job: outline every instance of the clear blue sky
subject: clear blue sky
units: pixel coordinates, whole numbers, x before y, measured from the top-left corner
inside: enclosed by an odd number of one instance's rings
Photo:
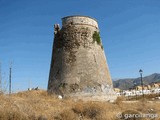
[[[85,15],[93,17],[98,20],[101,35],[112,78],[130,78],[139,76],[138,72],[140,68],[144,70],[144,75],[148,75],[155,72],[160,73],[160,1],[158,0],[85,0],[75,1],[77,0],[7,0],[0,0],[0,58],[2,69],[3,80],[8,82],[9,64],[12,60],[13,73],[12,80],[13,84],[12,91],[24,90],[29,87],[29,80],[31,88],[38,86],[46,90],[47,86],[50,66],[52,48],[53,38],[53,26],[56,22],[61,24],[61,18],[70,15]]]

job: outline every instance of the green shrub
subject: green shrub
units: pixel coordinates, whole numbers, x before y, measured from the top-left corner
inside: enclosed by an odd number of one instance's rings
[[[100,46],[101,42],[100,33],[96,31],[94,31],[94,33],[92,37],[93,37],[93,41],[95,42],[96,40],[97,44],[99,44]]]

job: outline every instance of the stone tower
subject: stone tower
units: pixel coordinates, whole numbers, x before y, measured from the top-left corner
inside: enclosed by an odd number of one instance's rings
[[[54,24],[54,42],[53,47],[51,64],[49,77],[48,88],[48,92],[51,93],[60,94],[64,96],[72,96],[80,98],[107,100],[116,99],[112,87],[112,82],[109,71],[107,63],[102,44],[99,34],[99,30],[98,25],[96,20],[90,17],[84,16],[68,16],[63,18],[62,19],[62,26],[61,30],[59,24]]]

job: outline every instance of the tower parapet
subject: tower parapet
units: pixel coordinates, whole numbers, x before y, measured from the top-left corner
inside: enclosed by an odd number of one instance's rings
[[[63,18],[62,19],[62,26],[64,27],[72,25],[86,25],[94,27],[97,29],[98,29],[98,25],[97,21],[93,18],[86,16],[68,16]]]

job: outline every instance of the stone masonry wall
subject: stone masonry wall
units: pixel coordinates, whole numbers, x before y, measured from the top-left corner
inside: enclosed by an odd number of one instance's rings
[[[98,29],[98,25],[96,20],[92,18],[84,16],[70,16],[62,18],[62,26],[65,27],[69,25],[85,25],[92,26]]]

